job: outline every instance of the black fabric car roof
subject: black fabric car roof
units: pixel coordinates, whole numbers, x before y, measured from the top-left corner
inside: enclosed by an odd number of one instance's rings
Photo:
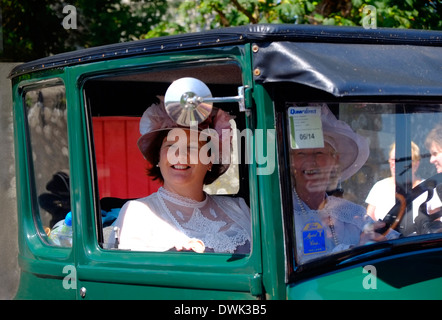
[[[11,71],[10,78],[34,71],[75,65],[98,61],[156,53],[169,52],[186,49],[204,48],[249,43],[256,43],[260,49],[254,53],[254,68],[260,71],[255,80],[265,83],[279,81],[295,82],[308,85],[328,92],[336,96],[353,95],[401,95],[405,94],[432,95],[442,95],[442,32],[438,31],[395,29],[365,29],[361,27],[342,27],[299,25],[263,24],[228,28],[114,44],[59,54],[19,65]]]
[[[264,44],[259,49],[259,53],[254,58],[254,70],[260,70],[255,73],[255,81],[264,83],[281,82],[292,82],[309,86],[329,93],[337,97],[350,96],[442,96],[442,47],[381,44],[368,45],[364,44],[332,43],[290,42],[284,41]]]

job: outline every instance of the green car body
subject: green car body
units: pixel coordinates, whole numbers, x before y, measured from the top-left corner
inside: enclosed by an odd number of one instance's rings
[[[260,25],[139,41],[83,50],[54,56],[17,66],[10,74],[13,90],[14,141],[16,160],[20,281],[16,299],[276,299],[442,299],[442,236],[437,233],[382,242],[343,252],[307,265],[297,265],[295,261],[288,210],[290,181],[283,144],[279,108],[275,98],[279,87],[295,82],[302,88],[312,88],[313,93],[305,92],[302,101],[323,99],[341,102],[365,101],[381,103],[394,101],[442,103],[442,56],[441,52],[442,33],[398,30],[367,30],[360,28],[338,28],[273,25]],[[245,110],[242,128],[276,133],[276,144],[264,145],[259,151],[263,158],[274,161],[274,170],[267,174],[259,174],[269,163],[257,160],[250,163],[241,172],[251,214],[252,242],[250,255],[180,253],[174,252],[136,252],[104,249],[98,225],[99,197],[93,144],[91,114],[87,97],[89,91],[107,93],[110,87],[98,90],[93,85],[109,85],[101,80],[108,77],[121,82],[119,76],[167,72],[214,68],[226,66],[239,72],[244,92]],[[59,100],[66,105],[68,160],[70,180],[70,205],[73,216],[72,229],[72,247],[57,247],[48,242],[39,213],[36,167],[41,165],[33,154],[36,148],[30,141],[26,99],[38,91],[63,86],[65,97]],[[426,62],[433,70],[425,70],[427,82],[416,79],[417,87],[400,77],[388,79],[379,71],[380,79],[385,79],[386,86],[379,82],[379,88],[360,88],[374,79],[366,79],[362,70],[351,74],[335,61],[347,61],[346,51],[360,46],[376,59],[376,52],[383,56],[372,67],[382,69],[391,61],[400,62],[409,74],[417,74]],[[336,76],[327,92],[327,82],[311,76],[322,72],[320,67],[304,65],[313,70],[309,76],[295,72],[290,67],[296,64],[296,49],[284,57],[285,51],[298,44],[310,52],[328,52],[315,60],[320,66],[325,65],[327,56]],[[426,48],[416,66],[402,62],[404,47],[411,52]],[[353,92],[341,84],[353,82]],[[50,139],[57,140],[58,135],[52,132]],[[384,48],[396,47],[399,53]],[[370,64],[361,62],[362,69]],[[259,139],[256,135],[247,139]],[[315,94],[322,91],[323,97]]]

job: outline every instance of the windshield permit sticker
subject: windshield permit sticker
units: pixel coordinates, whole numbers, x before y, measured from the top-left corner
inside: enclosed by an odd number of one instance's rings
[[[301,107],[297,106],[288,108],[290,132],[290,143],[291,149],[324,148],[323,132],[322,130],[321,113],[321,107],[305,106]]]

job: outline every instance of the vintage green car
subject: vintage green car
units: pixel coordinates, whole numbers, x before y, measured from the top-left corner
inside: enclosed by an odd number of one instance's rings
[[[424,141],[430,131],[442,122],[442,32],[435,31],[294,25],[251,25],[123,43],[59,54],[17,66],[10,73],[13,89],[14,144],[16,160],[20,281],[16,299],[295,299],[442,299],[442,237],[437,206],[430,216],[425,204],[438,195],[438,186],[442,181]],[[251,246],[249,254],[177,252],[154,252],[119,249],[108,233],[123,203],[128,199],[144,197],[156,191],[160,184],[145,177],[146,163],[137,147],[140,118],[146,108],[165,94],[172,82],[189,77],[190,84],[203,82],[210,89],[213,105],[235,115],[232,160],[229,171],[205,189],[208,194],[221,194],[244,198],[251,211]],[[374,219],[384,219],[400,236],[388,240],[348,247],[341,251],[328,252],[304,263],[297,257],[300,244],[296,239],[294,184],[290,154],[294,148],[293,141],[317,139],[321,133],[320,126],[313,137],[295,117],[298,108],[324,106],[369,142],[369,160],[350,178],[330,186],[329,193],[346,199],[365,208],[367,196],[376,182],[390,177],[390,164],[395,165],[394,184],[386,213]],[[69,211],[72,216],[72,240],[64,243],[51,241],[51,230]],[[419,147],[417,160],[412,155],[413,144]],[[413,184],[414,174],[420,177],[421,184]],[[390,147],[394,142],[396,151],[391,159]],[[424,217],[424,223],[414,223],[418,216]],[[199,96],[196,88],[191,94]]]

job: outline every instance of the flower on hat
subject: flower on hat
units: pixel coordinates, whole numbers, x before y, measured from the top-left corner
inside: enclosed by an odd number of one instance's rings
[[[147,108],[143,114],[140,121],[139,126],[140,134],[143,135],[157,130],[176,127],[176,123],[170,118],[163,107],[160,107],[163,105],[164,101],[163,97],[156,97],[160,100],[160,104],[154,104]]]

